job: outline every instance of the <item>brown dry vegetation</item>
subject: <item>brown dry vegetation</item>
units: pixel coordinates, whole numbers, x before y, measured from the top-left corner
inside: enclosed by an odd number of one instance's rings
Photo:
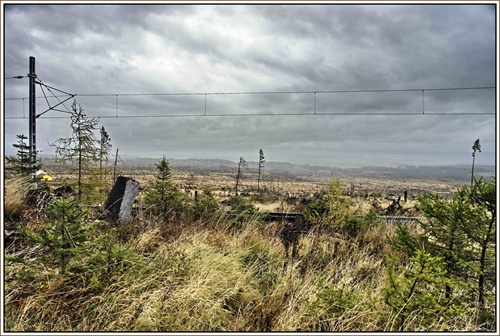
[[[160,220],[140,211],[127,228],[112,227],[102,220],[90,238],[86,252],[69,266],[70,272],[61,274],[56,267],[40,262],[40,258],[47,250],[25,240],[6,247],[5,254],[5,331],[82,331],[318,331],[348,332],[357,331],[397,331],[396,322],[399,318],[384,301],[383,292],[388,280],[384,271],[387,256],[392,252],[385,238],[394,234],[394,222],[376,221],[365,231],[353,237],[311,230],[300,239],[296,258],[288,257],[279,235],[284,223],[262,223],[258,217],[248,219],[237,227],[223,215],[201,220]],[[375,199],[385,208],[405,190],[427,190],[442,193],[454,192],[457,186],[435,182],[409,181],[405,182],[355,179],[343,182],[346,195],[354,184],[354,194],[349,195],[355,202],[352,210],[359,214],[366,214]],[[328,187],[328,179],[290,180],[263,183],[268,198],[267,202],[253,202],[262,210],[279,210],[294,211],[300,200]],[[174,170],[173,179],[178,188],[193,197],[195,191],[210,187],[220,201],[234,193],[234,174],[218,172],[191,173]],[[416,311],[408,320],[403,331],[475,331],[479,329],[474,314],[461,312],[452,318],[438,320],[430,326],[422,324],[422,312]],[[22,182],[11,180],[6,191],[6,207],[12,215],[9,221],[18,230],[37,231],[33,223],[40,223],[39,216],[22,205],[22,197],[17,194]],[[130,171],[124,174],[137,180],[144,186],[153,180],[153,172]],[[256,195],[256,182],[248,178],[243,180],[243,191]],[[415,209],[415,193],[410,193],[410,199],[401,205],[406,209]],[[67,176],[55,174],[56,179],[50,183],[51,188],[58,186]],[[103,237],[107,237],[107,250],[101,246]]]
[[[260,195],[257,191],[257,176],[255,171],[244,172],[241,182],[240,193],[256,206],[261,211],[296,211],[301,200],[312,198],[314,194],[328,189],[329,183],[336,178],[340,178],[344,189],[344,196],[352,198],[357,215],[362,215],[367,213],[375,200],[384,210],[401,195],[401,204],[404,209],[414,209],[416,204],[416,197],[426,192],[431,192],[447,198],[464,184],[459,181],[441,181],[436,179],[408,178],[395,178],[391,179],[376,177],[371,178],[361,177],[341,177],[324,174],[307,174],[303,176],[280,172],[264,173],[261,184],[262,198],[250,197]],[[195,191],[201,191],[206,188],[210,189],[219,201],[227,200],[234,193],[236,172],[220,170],[210,170],[175,168],[172,172],[172,180],[176,187],[189,197],[194,199]],[[155,170],[124,168],[119,171],[119,174],[135,179],[144,187],[154,181]],[[63,171],[56,166],[51,166],[55,180],[48,183],[53,189],[74,180],[74,176]],[[407,191],[407,202],[403,202],[403,194]],[[108,181],[108,191],[112,186],[112,182]],[[416,214],[410,211],[409,216]]]
[[[257,222],[249,221],[241,232],[234,233],[221,226],[208,229],[201,226],[185,227],[176,239],[165,238],[159,224],[142,229],[138,235],[131,236],[119,246],[124,253],[120,261],[130,263],[125,269],[109,274],[110,278],[101,277],[99,269],[78,274],[59,275],[52,269],[39,265],[36,273],[30,273],[28,265],[35,267],[37,254],[44,251],[31,250],[26,264],[6,262],[6,328],[10,331],[296,331],[392,331],[397,317],[393,316],[381,297],[386,281],[383,271],[387,249],[384,238],[393,228],[391,224],[382,225],[369,231],[363,236],[353,240],[321,234],[309,234],[301,240],[298,259],[290,260],[285,258],[284,249],[270,226],[264,230]],[[443,321],[433,326],[431,330],[472,330],[476,328],[468,315],[462,315],[453,320]],[[419,326],[418,313],[413,323],[409,323],[406,330],[425,331],[428,327]],[[324,295],[327,290],[338,294],[337,302]],[[12,257],[28,252],[6,252]],[[80,264],[88,264],[89,260],[82,259]]]

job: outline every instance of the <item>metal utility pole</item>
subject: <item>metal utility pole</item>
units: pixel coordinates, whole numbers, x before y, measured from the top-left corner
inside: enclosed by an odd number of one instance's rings
[[[35,57],[30,56],[29,61],[29,154],[31,159],[32,157],[35,167],[36,163],[36,84],[35,61]],[[34,176],[36,173],[34,170],[32,173]]]

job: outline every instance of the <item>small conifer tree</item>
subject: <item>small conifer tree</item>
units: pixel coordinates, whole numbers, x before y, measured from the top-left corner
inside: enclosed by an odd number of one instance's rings
[[[82,196],[82,192],[84,189],[90,194],[92,191],[84,180],[84,173],[86,172],[99,161],[99,152],[98,141],[94,133],[100,118],[89,118],[84,112],[82,107],[75,102],[72,104],[71,119],[71,126],[73,133],[71,137],[67,138],[60,138],[50,145],[56,147],[56,155],[60,157],[60,161],[65,165],[66,169],[77,172],[78,178],[78,199],[81,200]]]
[[[65,199],[59,199],[48,205],[46,212],[46,225],[40,234],[29,234],[30,238],[44,246],[49,247],[53,252],[56,258],[59,263],[61,274],[64,274],[71,259],[83,253],[83,248],[85,244],[90,238],[90,231],[94,225],[84,223],[85,216],[86,212],[78,207],[76,200],[69,201]],[[46,256],[52,261],[54,257]]]
[[[426,219],[420,221],[420,233],[413,234],[401,225],[396,229],[396,234],[387,241],[397,250],[404,253],[407,258],[414,258],[419,250],[423,249],[433,257],[441,258],[447,281],[443,281],[445,297],[448,301],[460,294],[464,300],[476,306],[480,324],[493,323],[494,315],[487,310],[487,304],[494,295],[495,287],[495,253],[494,245],[496,233],[496,194],[495,181],[485,181],[481,179],[471,187],[464,186],[449,200],[442,199],[437,195],[429,193],[419,197],[420,203],[419,207]]]
[[[454,194],[451,201],[445,200],[438,195],[429,193],[419,197],[420,204],[420,208],[426,219],[419,224],[423,229],[425,233],[425,248],[435,256],[439,256],[443,257],[448,275],[460,278],[464,277],[467,273],[466,264],[471,261],[470,246],[463,230],[461,230],[459,223],[466,218],[469,207],[468,199],[459,194]],[[452,289],[448,285],[446,288],[446,295],[449,299]]]
[[[480,310],[484,310],[486,293],[488,287],[493,292],[495,285],[495,254],[496,220],[496,186],[495,179],[488,181],[481,179],[470,188],[464,187],[459,190],[459,194],[469,200],[469,205],[467,215],[459,221],[460,229],[464,231],[474,253],[475,267],[478,270],[477,275],[478,303]]]
[[[192,210],[196,219],[205,218],[209,219],[217,216],[221,214],[221,206],[210,189],[205,188],[201,194],[197,195],[194,202]]]
[[[424,250],[418,249],[413,257],[411,257],[409,265],[405,266],[400,266],[398,272],[395,272],[396,259],[392,258],[388,258],[386,269],[388,282],[385,288],[384,295],[384,300],[393,310],[398,321],[397,322],[399,331],[413,330],[417,327],[426,330],[437,323],[440,318],[449,319],[459,312],[463,312],[466,308],[465,303],[458,300],[451,301],[442,294],[445,287],[455,286],[455,282],[447,276],[446,263],[442,257],[434,256]],[[410,315],[418,316],[418,325],[411,325],[409,319]]]
[[[17,143],[13,144],[13,147],[17,148],[17,152],[15,157],[6,157],[6,162],[11,165],[10,169],[15,173],[20,174],[24,176],[28,176],[32,173],[39,169],[40,165],[37,165],[36,161],[34,157],[30,157],[29,152],[30,148],[26,141],[29,138],[23,134],[16,135],[18,140]]]
[[[155,164],[157,172],[155,180],[151,185],[148,191],[146,192],[144,200],[146,205],[148,206],[154,211],[162,214],[165,220],[169,213],[180,213],[185,209],[187,201],[185,197],[173,184],[171,180],[172,176],[171,168],[169,163],[165,156]]]
[[[110,137],[103,125],[100,130],[100,136],[98,144],[99,150],[98,157],[99,155],[99,178],[102,184],[102,180],[106,178],[108,170],[105,166],[108,162],[111,151],[112,146]]]

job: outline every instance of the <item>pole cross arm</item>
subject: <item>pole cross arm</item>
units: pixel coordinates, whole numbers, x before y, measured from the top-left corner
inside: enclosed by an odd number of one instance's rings
[[[77,95],[75,94],[71,94],[68,98],[53,106],[54,107],[49,107],[48,109],[41,113],[37,115],[36,114],[36,118],[38,118],[42,115],[46,113],[51,110],[53,110],[62,111],[60,110],[54,109],[58,106],[62,104]],[[62,112],[64,112],[63,110]]]
[[[77,94],[72,94],[61,90],[50,86],[38,81],[35,82],[37,83],[46,87],[46,88],[55,90],[68,95],[74,96]]]

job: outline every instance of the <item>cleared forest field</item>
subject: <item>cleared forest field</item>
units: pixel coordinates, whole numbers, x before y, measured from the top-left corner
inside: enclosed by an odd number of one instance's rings
[[[127,225],[111,224],[102,212],[86,211],[87,204],[59,200],[48,214],[23,204],[23,191],[26,185],[16,180],[8,180],[6,194],[6,227],[16,234],[6,238],[4,277],[5,330],[14,332],[67,331],[93,332],[104,331],[304,331],[350,332],[355,331],[489,331],[494,329],[495,300],[494,291],[487,277],[486,300],[478,310],[475,278],[472,274],[467,283],[452,282],[442,271],[442,259],[420,252],[412,255],[397,249],[398,243],[390,239],[406,232],[414,236],[423,232],[417,222],[404,223],[378,218],[396,203],[400,206],[394,214],[421,217],[419,196],[430,193],[450,200],[462,183],[418,178],[340,177],[333,174],[270,172],[264,173],[258,189],[256,171],[248,170],[240,178],[239,199],[235,197],[235,170],[229,169],[172,168],[171,184],[183,195],[182,207],[168,214],[156,212],[144,206],[145,196],[154,186],[156,172],[152,169],[123,168],[117,173],[137,180],[141,187],[132,221]],[[261,214],[265,211],[299,212],[304,214],[307,222],[265,221]],[[50,190],[74,181],[75,176],[55,167],[49,167],[54,180],[46,182]],[[65,234],[60,235],[62,225],[68,225],[67,230],[75,230],[73,243],[64,246]],[[455,288],[448,298],[445,285]],[[326,212],[318,211],[326,206]]]

